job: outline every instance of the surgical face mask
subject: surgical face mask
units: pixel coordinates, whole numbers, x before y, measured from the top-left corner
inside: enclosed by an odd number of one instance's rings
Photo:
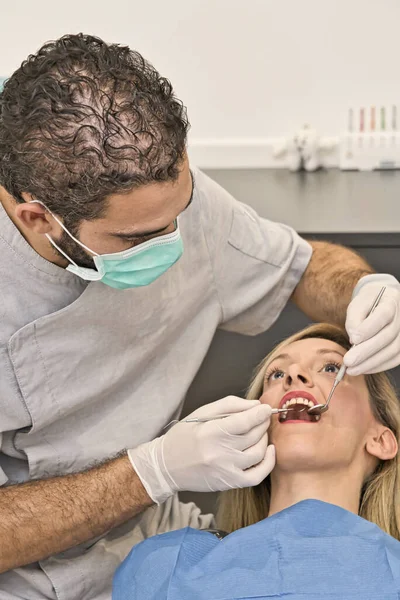
[[[101,281],[108,286],[118,289],[125,289],[139,287],[148,285],[154,281],[170,268],[182,256],[183,246],[178,221],[176,221],[176,228],[174,232],[154,238],[135,247],[116,253],[100,255],[91,250],[71,234],[59,219],[39,200],[33,200],[32,203],[39,203],[49,212],[70,238],[92,255],[97,270],[79,266],[60,248],[47,233],[46,236],[50,243],[71,263],[66,269],[87,281]]]

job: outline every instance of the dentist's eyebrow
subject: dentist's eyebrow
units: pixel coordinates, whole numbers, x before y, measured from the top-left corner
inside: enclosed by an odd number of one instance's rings
[[[145,232],[125,233],[113,233],[112,235],[121,239],[132,239],[146,237],[160,233],[166,230],[169,226],[170,225],[167,226],[157,230],[149,231]]]
[[[169,224],[162,228],[156,230],[150,231],[135,232],[131,233],[127,232],[117,232],[110,234],[121,239],[132,239],[146,237],[154,235],[162,232],[166,230],[171,224]],[[195,189],[195,182],[193,173],[190,171],[192,183],[192,189],[190,199],[185,207],[182,212],[183,212],[189,207],[192,202]]]

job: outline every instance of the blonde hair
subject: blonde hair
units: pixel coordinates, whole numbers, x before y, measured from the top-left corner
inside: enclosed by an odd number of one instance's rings
[[[374,472],[364,483],[360,500],[359,515],[377,525],[388,534],[400,541],[400,457],[398,452],[393,459],[380,462]],[[217,523],[219,528],[228,532],[253,524],[267,517],[269,512],[270,492],[270,480],[268,476],[263,482],[252,488],[230,490],[221,494],[218,503]],[[364,376],[369,393],[371,408],[376,419],[393,432],[400,447],[400,404],[389,378],[383,372]],[[247,399],[258,399],[262,395],[264,378],[267,367],[282,349],[294,342],[310,338],[318,338],[330,340],[347,349],[351,346],[344,330],[329,324],[315,324],[304,329],[280,343],[259,365],[247,393]]]

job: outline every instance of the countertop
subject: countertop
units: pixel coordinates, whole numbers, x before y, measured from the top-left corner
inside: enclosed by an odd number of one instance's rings
[[[303,172],[292,173],[285,169],[244,170],[206,170],[207,174],[219,183],[239,200],[250,205],[262,216],[271,220],[286,223],[302,233],[373,233],[400,233],[400,171],[376,171],[370,172],[342,171],[338,169],[322,170],[312,173]]]

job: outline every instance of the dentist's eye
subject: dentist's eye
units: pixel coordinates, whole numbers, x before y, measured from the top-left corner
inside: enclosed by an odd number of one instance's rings
[[[284,373],[281,369],[277,368],[275,368],[265,374],[265,380],[268,382],[273,381],[284,378]]]
[[[321,370],[323,372],[332,374],[336,375],[339,371],[341,367],[341,365],[337,363],[333,362],[329,362],[325,364]]]

